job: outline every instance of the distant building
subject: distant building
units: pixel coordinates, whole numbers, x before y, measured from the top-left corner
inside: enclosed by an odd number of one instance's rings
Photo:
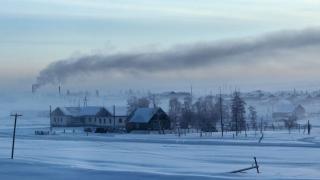
[[[296,117],[300,119],[305,117],[306,113],[306,111],[304,107],[300,104],[296,107],[295,108],[293,112],[293,113]]]
[[[128,118],[128,121],[126,127],[128,131],[137,130],[165,130],[170,129],[171,122],[169,116],[160,108],[138,108],[130,114]]]
[[[273,121],[283,121],[288,120],[291,115],[292,117],[292,113],[288,112],[274,112],[272,115]]]
[[[87,107],[57,107],[51,114],[50,123],[52,127],[95,127],[118,128],[124,128],[125,126],[126,117],[123,117],[113,116],[106,108],[102,107],[93,106],[89,106]]]
[[[291,102],[286,100],[283,100],[277,103],[275,107],[275,110],[272,115],[273,121],[274,123],[279,125],[283,125],[285,121],[287,121],[291,116],[295,116],[299,119],[305,117],[306,110],[305,109],[302,105],[294,106]]]

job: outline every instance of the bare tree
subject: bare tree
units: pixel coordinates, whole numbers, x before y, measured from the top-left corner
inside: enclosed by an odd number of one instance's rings
[[[135,109],[140,108],[149,107],[150,103],[149,99],[145,97],[139,98],[138,98],[135,96],[131,96],[127,101],[127,108],[128,114],[132,113]]]

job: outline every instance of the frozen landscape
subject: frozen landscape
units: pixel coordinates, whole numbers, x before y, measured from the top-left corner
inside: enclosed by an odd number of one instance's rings
[[[294,129],[289,135],[288,130],[264,131],[264,138],[259,144],[260,134],[253,131],[248,132],[247,137],[243,133],[233,138],[234,132],[227,132],[222,139],[220,132],[204,133],[200,138],[200,133],[190,132],[180,136],[176,134],[162,134],[110,133],[104,134],[84,133],[83,128],[53,128],[53,133],[49,135],[35,135],[34,130],[40,130],[49,131],[49,119],[45,113],[47,107],[42,107],[43,102],[54,102],[55,97],[51,98],[40,98],[36,99],[24,99],[25,103],[35,103],[31,111],[18,105],[23,102],[17,100],[15,104],[10,104],[16,107],[15,111],[23,113],[22,117],[18,119],[16,145],[14,159],[10,160],[13,124],[13,119],[6,113],[9,111],[2,111],[0,130],[0,167],[0,179],[87,179],[92,178],[133,179],[318,179],[320,175],[320,163],[319,159],[320,141],[320,124],[318,118],[308,118],[313,126],[311,135],[307,135],[303,130]],[[241,173],[229,173],[232,171],[244,168],[251,167],[254,162],[253,157],[257,157],[260,173],[254,169]],[[67,100],[59,100],[58,104]],[[38,111],[33,109],[43,109]]]
[[[254,180],[259,179],[320,180],[320,0],[172,0],[0,0],[0,180],[93,180],[106,179],[114,180],[188,180],[227,179]]]

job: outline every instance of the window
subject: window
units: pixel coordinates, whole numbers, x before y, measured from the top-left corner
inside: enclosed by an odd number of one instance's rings
[[[122,123],[122,119],[120,117],[119,122],[120,123]]]
[[[106,119],[104,119],[104,124],[106,124]]]
[[[101,118],[100,120],[99,118],[99,124],[103,123],[102,122]]]

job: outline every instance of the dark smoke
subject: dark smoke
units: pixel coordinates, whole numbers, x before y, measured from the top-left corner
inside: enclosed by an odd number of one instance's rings
[[[101,72],[109,72],[115,70],[128,73],[137,72],[141,73],[146,72],[162,71],[184,69],[190,69],[196,67],[203,67],[211,64],[226,63],[251,63],[260,57],[266,57],[270,56],[274,53],[283,51],[290,52],[294,52],[300,48],[320,45],[320,31],[317,29],[308,29],[299,31],[282,31],[254,38],[238,39],[226,41],[207,43],[201,43],[189,45],[176,46],[163,51],[141,52],[132,52],[120,53],[109,55],[91,55],[85,56],[75,59],[60,60],[51,64],[40,72],[37,78],[36,87],[40,87],[47,84],[52,84],[64,82],[68,78],[82,73]]]

